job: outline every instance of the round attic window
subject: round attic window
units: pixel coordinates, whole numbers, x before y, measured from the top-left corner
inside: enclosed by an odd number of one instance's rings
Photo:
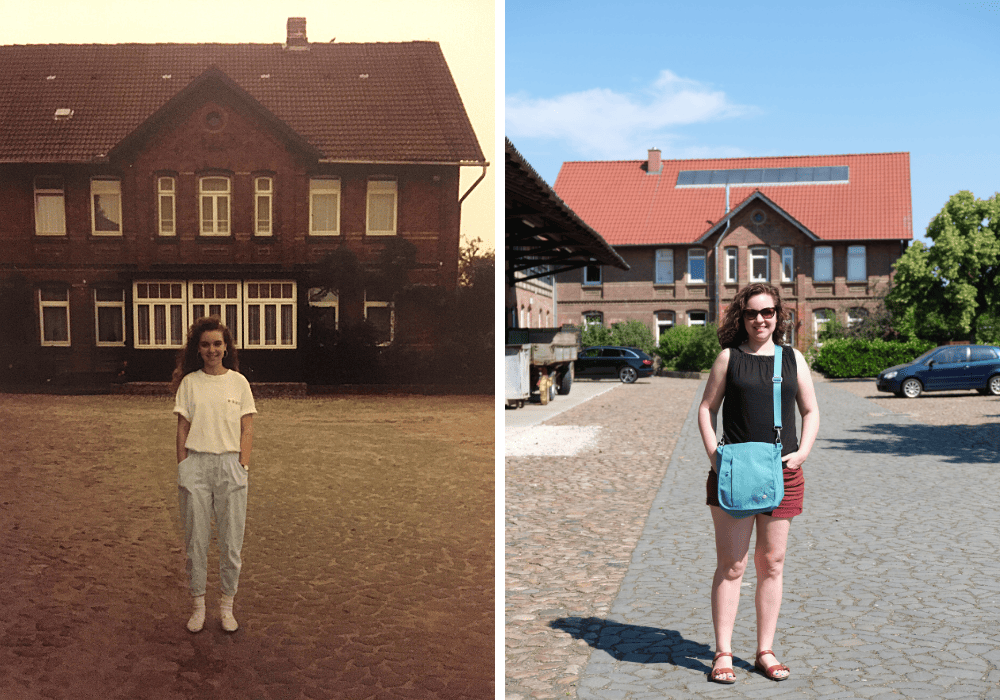
[[[212,131],[217,131],[222,129],[225,124],[225,120],[223,114],[217,111],[211,111],[205,117],[205,124],[208,129]]]
[[[764,212],[759,210],[757,210],[752,213],[751,217],[752,221],[756,224],[762,224],[766,220],[766,216]]]

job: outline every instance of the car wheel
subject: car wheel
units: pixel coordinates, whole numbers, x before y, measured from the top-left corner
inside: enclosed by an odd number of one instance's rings
[[[923,387],[920,381],[914,378],[909,378],[902,383],[901,390],[902,394],[907,398],[916,398],[922,393]]]
[[[573,377],[573,371],[568,369],[559,379],[558,388],[557,390],[559,395],[568,395],[571,389]]]
[[[620,368],[619,373],[619,378],[622,383],[634,383],[638,377],[638,372],[632,367],[627,365]]]
[[[989,393],[994,396],[1000,396],[1000,375],[995,375],[990,377],[987,387]]]

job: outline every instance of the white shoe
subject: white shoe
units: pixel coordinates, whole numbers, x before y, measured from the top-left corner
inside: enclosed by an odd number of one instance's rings
[[[231,596],[221,595],[220,610],[221,622],[223,630],[227,632],[235,632],[239,626],[233,614],[233,601],[235,599]]]
[[[206,615],[205,602],[204,596],[194,597],[194,605],[192,614],[187,624],[187,628],[190,632],[195,633],[199,632],[203,629]]]

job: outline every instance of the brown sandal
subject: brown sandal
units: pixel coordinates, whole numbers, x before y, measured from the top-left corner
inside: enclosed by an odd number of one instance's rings
[[[734,669],[730,667],[731,668],[720,668],[714,669],[707,675],[710,681],[722,684],[733,684],[736,682]],[[732,652],[717,652],[713,659],[713,664],[721,657],[727,656],[731,658],[733,657]],[[723,678],[727,674],[731,674],[735,677],[731,679]]]
[[[759,659],[763,656],[769,654],[773,655],[773,650],[765,650],[757,653],[754,666],[755,670],[759,671],[768,678],[775,681],[782,681],[790,678],[790,669],[783,664],[776,664],[766,668]],[[776,676],[775,673],[779,671],[784,671],[789,672],[789,675],[783,676]]]

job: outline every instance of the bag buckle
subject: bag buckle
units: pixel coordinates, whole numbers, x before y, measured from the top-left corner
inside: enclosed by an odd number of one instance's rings
[[[775,383],[781,383],[782,381],[782,377],[780,376],[776,376],[772,377],[772,382]]]

